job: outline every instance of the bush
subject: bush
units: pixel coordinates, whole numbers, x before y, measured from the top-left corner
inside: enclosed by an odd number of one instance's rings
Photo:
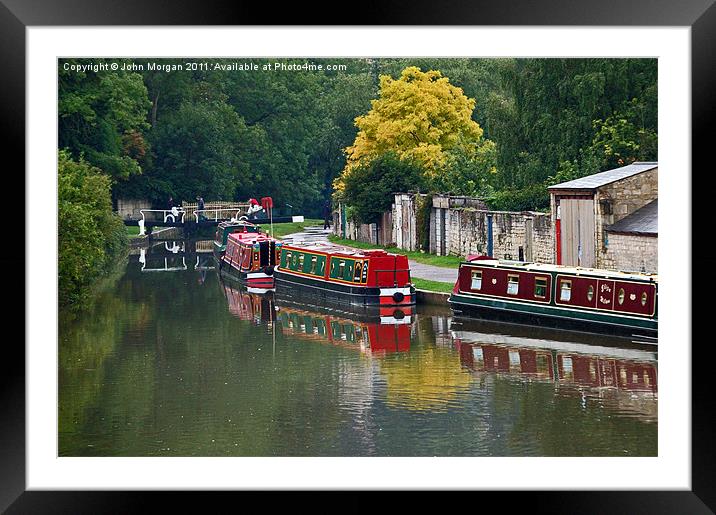
[[[493,193],[486,201],[490,209],[501,211],[536,211],[545,209],[549,207],[550,203],[549,193],[546,186],[542,184],[535,184],[521,189],[504,190]]]
[[[72,160],[68,151],[60,151],[58,159],[58,249],[59,301],[60,305],[76,304],[86,299],[89,288],[94,281],[111,266],[114,261],[126,248],[128,239],[123,223],[112,211],[111,200],[111,179],[96,168],[91,166],[82,159],[77,162]]]
[[[393,193],[420,189],[424,184],[424,176],[422,166],[413,161],[399,158],[395,153],[389,152],[374,159],[366,165],[359,166],[348,174],[344,175],[343,181],[345,186],[341,200],[351,207],[356,221],[364,224],[377,223],[383,213],[390,210],[394,199]]]

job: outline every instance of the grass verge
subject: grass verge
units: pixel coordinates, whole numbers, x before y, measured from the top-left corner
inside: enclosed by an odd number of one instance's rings
[[[454,285],[454,283],[450,283],[435,281],[412,277],[411,279],[416,289],[429,291],[433,292],[444,293],[451,293]]]
[[[139,227],[137,226],[126,226],[127,232],[127,234],[130,239],[140,237],[139,232]]]
[[[355,240],[343,239],[333,235],[329,235],[328,240],[336,244],[361,249],[371,249],[380,248],[407,256],[411,260],[421,263],[446,268],[458,268],[463,258],[456,256],[441,256],[415,251],[407,251],[393,246],[389,247],[360,242]]]

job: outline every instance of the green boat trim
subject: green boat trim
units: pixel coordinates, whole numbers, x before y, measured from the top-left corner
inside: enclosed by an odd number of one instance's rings
[[[524,314],[562,319],[568,319],[576,321],[584,321],[623,327],[629,327],[652,330],[657,330],[658,324],[657,320],[612,313],[591,311],[582,309],[567,308],[550,305],[499,299],[488,297],[482,297],[474,295],[457,294],[453,293],[447,300],[452,305],[465,305],[492,309],[519,314]]]

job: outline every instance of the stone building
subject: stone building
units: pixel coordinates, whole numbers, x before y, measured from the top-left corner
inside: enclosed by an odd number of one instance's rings
[[[602,257],[602,267],[624,271],[631,271],[647,273],[658,273],[658,200],[654,200],[645,206],[606,228],[605,252]]]
[[[554,228],[555,254],[554,260],[557,264],[601,268],[615,268],[615,253],[608,254],[610,242],[606,229],[657,199],[658,195],[658,162],[636,162],[630,165],[588,176],[549,187],[551,202],[551,216]]]

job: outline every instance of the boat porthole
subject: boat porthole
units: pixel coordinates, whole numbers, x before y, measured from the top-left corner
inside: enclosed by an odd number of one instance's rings
[[[587,296],[588,301],[592,301],[594,297],[594,289],[593,285],[590,285],[588,289]]]
[[[636,300],[636,295],[633,293],[631,293],[629,297],[630,300],[632,301]]]
[[[643,292],[641,298],[641,302],[642,306],[645,306],[647,301],[647,299],[648,297],[646,292]]]
[[[620,305],[623,304],[625,297],[625,292],[623,288],[621,288],[619,289],[618,298],[618,302]]]
[[[496,284],[497,283],[497,279],[495,278],[492,279],[492,284]]]

